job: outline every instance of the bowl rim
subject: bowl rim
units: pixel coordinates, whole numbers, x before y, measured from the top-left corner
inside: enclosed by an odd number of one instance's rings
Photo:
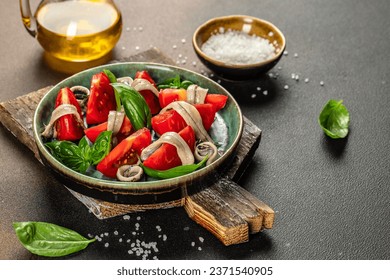
[[[34,113],[33,122],[33,134],[39,154],[44,157],[44,162],[62,175],[69,178],[77,184],[81,184],[87,187],[102,191],[121,194],[141,194],[160,193],[173,190],[188,184],[197,179],[210,174],[217,170],[235,151],[241,139],[243,131],[243,117],[241,109],[239,105],[231,93],[219,84],[212,80],[194,71],[172,65],[159,63],[147,62],[120,62],[107,64],[87,69],[62,80],[50,89],[39,102]],[[157,70],[159,67],[182,71],[196,75],[206,80],[222,90],[223,94],[227,94],[238,114],[238,128],[236,137],[229,148],[224,152],[223,156],[219,158],[214,162],[208,166],[188,174],[173,178],[161,180],[137,182],[124,182],[97,178],[77,172],[65,166],[52,156],[44,146],[42,139],[38,130],[38,124],[39,110],[42,110],[43,104],[54,94],[53,91],[57,91],[60,86],[70,80],[81,75],[88,75],[87,72],[91,73],[96,71],[100,71],[106,68],[118,67],[121,65],[143,65],[153,67]]]
[[[235,69],[257,68],[271,63],[278,59],[283,53],[286,47],[286,40],[284,35],[279,28],[272,23],[266,20],[258,18],[253,16],[237,14],[238,15],[231,15],[223,16],[212,18],[208,20],[199,26],[198,26],[193,35],[192,39],[192,43],[195,50],[198,54],[210,63],[214,64],[217,66],[226,68]],[[234,64],[226,63],[220,60],[218,60],[207,55],[203,52],[197,42],[197,38],[201,29],[212,23],[214,23],[223,20],[227,20],[230,19],[239,19],[243,20],[248,19],[270,26],[282,39],[282,45],[277,53],[273,57],[263,61],[257,63],[247,64]]]

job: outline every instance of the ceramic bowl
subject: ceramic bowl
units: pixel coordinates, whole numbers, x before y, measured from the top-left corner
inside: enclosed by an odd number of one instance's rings
[[[284,35],[276,26],[269,22],[258,18],[244,15],[232,15],[230,16],[219,17],[211,19],[197,28],[193,35],[192,43],[195,51],[199,59],[211,70],[223,77],[234,80],[249,79],[255,78],[265,73],[275,66],[281,58],[286,46],[286,41]],[[221,61],[207,55],[202,50],[202,45],[214,34],[227,31],[228,30],[233,30],[245,32],[250,35],[255,35],[269,40],[269,42],[275,46],[275,55],[271,58],[261,62],[250,64],[232,64]]]
[[[34,115],[33,126],[34,137],[43,163],[68,187],[81,194],[111,202],[131,204],[151,204],[168,202],[186,195],[193,188],[207,182],[207,184],[218,178],[217,173],[226,166],[233,157],[242,134],[243,120],[241,111],[237,103],[230,93],[217,83],[205,77],[194,72],[177,67],[160,64],[148,63],[117,63],[98,67],[83,71],[68,78],[55,85],[42,99],[38,105]],[[151,180],[136,182],[123,182],[104,179],[97,171],[87,175],[76,172],[57,161],[44,146],[45,141],[40,135],[51,116],[58,91],[62,88],[77,85],[89,87],[92,75],[100,72],[107,68],[118,77],[127,76],[134,76],[137,71],[147,70],[157,83],[178,75],[203,87],[208,88],[210,93],[217,93],[227,95],[228,99],[226,106],[217,113],[216,119],[209,133],[212,138],[222,147],[223,155],[213,163],[201,169],[186,175],[174,178],[162,180]]]

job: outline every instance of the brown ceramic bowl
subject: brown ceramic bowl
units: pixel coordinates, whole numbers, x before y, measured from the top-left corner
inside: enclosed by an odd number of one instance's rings
[[[275,66],[281,58],[286,46],[286,41],[284,35],[276,26],[269,22],[258,18],[242,15],[232,15],[212,19],[199,26],[195,32],[192,41],[194,50],[201,61],[211,70],[223,77],[235,80],[250,79],[255,78],[265,73]],[[206,55],[202,50],[202,45],[214,34],[218,33],[221,28],[226,31],[231,30],[241,31],[249,34],[258,36],[269,40],[275,47],[275,55],[271,58],[264,61],[252,64],[229,64]]]

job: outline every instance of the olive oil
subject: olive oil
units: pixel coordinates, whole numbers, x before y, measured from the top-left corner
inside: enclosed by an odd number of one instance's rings
[[[37,21],[37,38],[39,42],[48,54],[60,60],[75,62],[84,62],[99,59],[106,55],[112,50],[119,39],[122,29],[122,20],[120,12],[111,4],[105,2],[79,1],[67,1],[63,2],[53,2],[40,6],[34,15]]]

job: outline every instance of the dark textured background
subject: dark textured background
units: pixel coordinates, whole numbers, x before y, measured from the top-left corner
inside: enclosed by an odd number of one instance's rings
[[[74,259],[116,259],[139,258],[128,253],[136,223],[140,225],[138,239],[145,242],[156,241],[159,251],[149,255],[163,259],[389,259],[390,205],[390,120],[389,69],[390,5],[387,0],[271,1],[219,1],[215,0],[201,1],[133,1],[116,0],[124,18],[124,31],[115,51],[115,58],[122,58],[154,46],[186,68],[200,72],[207,71],[196,58],[191,45],[191,36],[197,26],[212,17],[231,14],[246,14],[269,20],[281,29],[286,36],[288,53],[272,71],[277,78],[262,77],[255,81],[238,83],[221,82],[237,98],[245,115],[263,130],[263,138],[252,164],[240,184],[276,210],[276,221],[273,229],[253,236],[248,243],[226,248],[209,233],[189,219],[182,208],[132,214],[129,221],[120,217],[102,221],[97,219],[36,162],[34,156],[1,126],[0,131],[0,249],[0,259],[24,259],[35,258],[20,245],[12,228],[12,221],[38,220],[56,223],[73,229],[84,235],[104,235],[103,240],[70,257]],[[41,47],[25,31],[20,19],[18,1],[10,1],[0,9],[1,58],[0,69],[1,84],[0,101],[5,101],[60,81],[64,75],[54,73],[43,64]],[[328,139],[317,125],[317,117],[324,104],[331,99],[343,99],[351,115],[350,133],[347,139],[338,141]],[[298,82],[291,78],[293,72],[301,77]],[[186,57],[186,64],[180,63]],[[265,89],[269,95],[262,94]]]

